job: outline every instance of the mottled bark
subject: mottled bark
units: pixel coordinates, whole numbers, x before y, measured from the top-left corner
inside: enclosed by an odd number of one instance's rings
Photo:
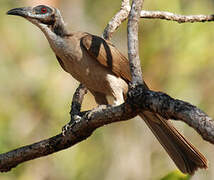
[[[70,114],[71,116],[71,120],[72,118],[72,117],[76,115],[80,115],[81,107],[83,100],[84,96],[87,92],[87,88],[84,85],[80,84],[78,88],[76,90],[73,96],[71,108]]]
[[[141,9],[142,9],[143,1],[144,0],[133,0],[132,3],[131,9],[128,20],[127,32],[128,40],[128,54],[130,67],[131,71],[132,79],[132,85],[134,86],[138,84],[143,84],[142,72],[141,69],[139,53],[138,38],[138,27]]]
[[[6,153],[0,154],[0,172],[6,172],[17,166],[19,164],[23,162],[44,156],[51,154],[70,147],[84,140],[90,136],[93,132],[93,131],[102,126],[115,122],[127,120],[136,116],[137,112],[132,110],[129,104],[126,103],[116,107],[102,105],[90,111],[84,113],[84,115],[78,119],[78,121],[72,120],[67,126],[65,133],[64,131],[65,136],[61,133],[55,136],[30,145],[19,148]],[[78,112],[78,109],[74,110]]]
[[[140,14],[141,18],[159,19],[169,20],[171,21],[175,21],[179,23],[184,23],[188,22],[192,23],[197,22],[205,22],[214,21],[214,15],[184,15],[174,14],[169,12],[159,11],[146,11],[142,10]]]
[[[112,36],[115,31],[121,24],[121,23],[127,19],[130,9],[131,9],[129,4],[129,0],[122,0],[122,2],[120,10],[115,15],[108,23],[105,29],[104,30],[103,35],[104,39],[109,40],[110,40]]]
[[[129,91],[128,96],[127,102],[131,105],[133,109],[141,109],[145,111],[155,112],[156,113],[167,119],[179,120],[184,122],[195,129],[202,137],[203,139],[208,141],[213,144],[214,144],[214,121],[205,113],[201,110],[195,106],[187,102],[181,100],[175,99],[171,97],[165,93],[161,92],[156,92],[149,90],[142,85],[139,85]]]

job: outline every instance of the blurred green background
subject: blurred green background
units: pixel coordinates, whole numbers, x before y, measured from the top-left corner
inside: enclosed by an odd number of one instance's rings
[[[65,20],[72,31],[79,30],[101,35],[104,28],[113,15],[119,10],[121,0],[48,0],[36,0],[32,1],[22,0],[0,0],[0,7],[0,141],[0,153],[50,137],[60,132],[62,126],[69,122],[69,113],[72,96],[78,84],[70,75],[64,72],[58,64],[53,53],[50,49],[47,41],[39,29],[22,18],[5,15],[6,11],[12,8],[45,3],[59,7]],[[109,125],[99,129],[87,140],[71,148],[46,157],[34,160],[20,165],[11,171],[0,175],[0,180],[72,180],[138,180],[175,179],[176,173],[170,173],[176,169],[174,164],[145,125],[138,117],[133,120]],[[214,57],[213,53],[214,41],[213,23],[190,23],[182,24],[161,20],[142,20],[140,26],[140,52],[144,77],[151,89],[163,91],[174,97],[187,101],[198,106],[214,118]],[[163,10],[181,14],[212,14],[214,10],[214,0],[197,1],[189,0],[176,0],[154,1],[145,0],[144,10]],[[214,179],[214,146],[204,141],[194,130],[183,123],[175,122],[176,127],[197,147],[203,152],[210,162],[208,170],[200,170],[191,178],[195,180],[207,180]],[[127,52],[126,31],[126,21],[115,33],[112,41],[126,56]],[[90,109],[97,106],[89,93],[84,101],[83,109]]]

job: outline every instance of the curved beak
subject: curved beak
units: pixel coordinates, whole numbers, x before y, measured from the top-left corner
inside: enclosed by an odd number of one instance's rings
[[[7,15],[14,15],[24,17],[29,17],[32,11],[32,8],[28,7],[24,7],[22,8],[16,8],[12,9],[7,12]]]
[[[38,26],[40,24],[44,24],[49,25],[53,24],[54,20],[52,15],[51,17],[50,14],[37,14],[34,12],[32,7],[23,7],[21,8],[16,8],[12,9],[7,12],[7,15],[12,15],[19,16],[23,17],[32,23]]]

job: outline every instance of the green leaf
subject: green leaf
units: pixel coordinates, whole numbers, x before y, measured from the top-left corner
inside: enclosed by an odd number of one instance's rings
[[[172,172],[171,172],[162,178],[160,179],[163,180],[190,180],[190,177],[192,176],[184,174],[179,171],[180,170],[176,170]]]

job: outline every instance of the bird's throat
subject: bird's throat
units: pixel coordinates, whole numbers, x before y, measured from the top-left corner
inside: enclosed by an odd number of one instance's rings
[[[52,26],[52,30],[57,36],[64,37],[69,35],[69,34],[64,24],[65,23],[63,23],[59,21],[57,22],[55,22]]]

